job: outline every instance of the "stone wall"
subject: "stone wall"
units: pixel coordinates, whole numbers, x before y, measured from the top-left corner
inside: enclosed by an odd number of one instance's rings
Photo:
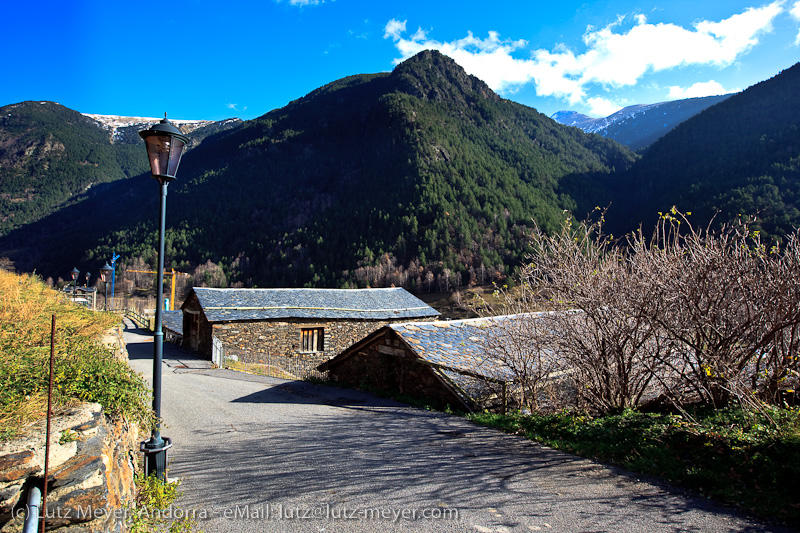
[[[101,344],[113,351],[115,357],[120,360],[127,361],[128,354],[123,335],[123,326],[120,324],[105,332],[101,339]]]
[[[48,530],[92,532],[124,532],[124,515],[121,511],[134,497],[135,460],[138,449],[138,428],[126,425],[122,420],[112,420],[107,417],[99,404],[83,404],[51,420],[49,475],[46,512]],[[41,420],[27,430],[28,436],[0,444],[0,533],[22,531],[28,492],[33,483],[41,483],[44,473],[46,420]]]
[[[362,388],[366,387],[394,394],[404,394],[431,403],[434,407],[443,408],[449,405],[451,408],[470,409],[445,383],[440,375],[431,367],[425,364],[390,330],[359,349],[330,364],[329,376],[331,380],[345,383]]]
[[[268,354],[289,357],[301,357],[319,364],[335,356],[354,343],[391,322],[385,321],[347,320],[328,321],[317,319],[288,319],[282,321],[236,322],[213,325],[213,334],[227,347],[234,348],[240,353],[246,362],[258,363],[259,354]],[[324,329],[324,352],[305,353],[301,352],[301,329],[320,327]]]

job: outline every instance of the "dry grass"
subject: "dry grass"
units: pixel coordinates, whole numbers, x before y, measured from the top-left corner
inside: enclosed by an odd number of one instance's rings
[[[69,335],[79,335],[89,337],[97,337],[118,322],[118,318],[109,314],[94,312],[74,304],[60,294],[49,288],[36,278],[29,275],[18,275],[0,270],[0,347],[9,348],[28,346],[49,346],[52,314],[57,316],[57,328]]]
[[[243,362],[227,359],[225,365],[226,368],[233,370],[245,372],[253,374],[279,378],[292,380],[301,379],[275,365],[260,364],[254,363]]]
[[[100,389],[102,385],[96,382],[98,374],[108,374],[116,378],[125,373],[122,368],[116,374],[108,368],[101,368],[109,354],[97,342],[103,333],[120,321],[115,315],[91,311],[70,301],[48,287],[34,276],[13,274],[0,269],[0,395],[0,440],[15,436],[28,424],[43,416],[46,410],[47,371],[49,367],[50,341],[53,314],[56,318],[55,346],[58,362],[58,372],[56,376],[56,398],[63,406],[77,399],[90,399],[95,395],[88,382],[95,379],[94,387]],[[115,389],[114,394],[125,394]]]

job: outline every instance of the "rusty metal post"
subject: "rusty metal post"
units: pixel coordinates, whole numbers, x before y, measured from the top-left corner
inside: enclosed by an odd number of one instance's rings
[[[47,416],[46,427],[45,460],[44,471],[44,478],[42,494],[41,511],[41,533],[45,533],[45,525],[47,509],[47,491],[49,471],[49,459],[50,441],[52,408],[52,396],[54,377],[54,364],[55,342],[56,320],[56,315],[52,314],[50,352]]]

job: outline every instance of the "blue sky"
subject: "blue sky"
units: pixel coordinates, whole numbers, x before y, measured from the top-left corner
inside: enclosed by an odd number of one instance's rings
[[[800,61],[800,0],[749,1],[729,0],[612,0],[603,2],[543,1],[498,1],[264,0],[250,2],[194,0],[156,3],[121,1],[75,1],[13,2],[5,5],[0,43],[5,54],[0,91],[0,106],[27,100],[50,100],[85,113],[157,117],[166,112],[178,119],[256,118],[329,82],[353,74],[388,71],[404,59],[425,48],[440,49],[504,97],[535,108],[548,115],[568,108],[594,116],[605,116],[626,105],[724,93],[744,89]]]

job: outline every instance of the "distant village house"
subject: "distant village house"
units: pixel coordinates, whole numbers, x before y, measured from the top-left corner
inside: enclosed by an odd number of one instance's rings
[[[356,341],[391,323],[430,319],[440,315],[437,311],[402,288],[355,289],[225,289],[194,287],[181,308],[183,315],[183,344],[211,359],[215,343],[225,349],[235,349],[255,363],[264,354],[307,359],[316,365],[336,355]]]

